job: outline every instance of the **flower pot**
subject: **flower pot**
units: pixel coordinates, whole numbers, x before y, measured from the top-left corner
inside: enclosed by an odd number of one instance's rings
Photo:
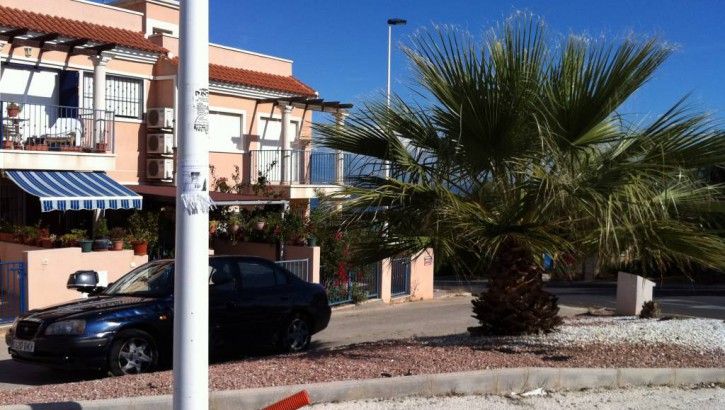
[[[15,235],[13,233],[9,232],[0,232],[0,241],[10,242],[14,242],[16,240],[14,239]]]
[[[108,251],[109,247],[109,241],[108,239],[100,238],[102,239],[97,239],[93,241],[93,251]]]
[[[308,246],[312,247],[317,246],[317,238],[313,236],[309,236],[308,239]]]
[[[256,221],[254,225],[256,230],[260,231],[264,229],[265,223],[265,221]]]
[[[78,242],[80,245],[81,249],[83,253],[91,252],[93,248],[94,241],[92,240],[79,240]]]
[[[14,147],[14,142],[10,140],[4,140],[3,143],[3,149],[13,149]]]
[[[19,107],[8,107],[7,110],[8,117],[16,117],[18,116],[20,111]]]
[[[116,251],[124,250],[123,249],[124,241],[122,240],[112,240],[112,243],[111,250]]]
[[[147,255],[148,251],[148,242],[146,241],[141,242],[139,241],[132,241],[131,244],[134,251],[134,255],[138,255],[140,256]]]
[[[38,242],[39,246],[43,247],[44,248],[52,248],[53,246],[53,241],[49,238],[41,238],[43,239],[39,239]]]
[[[95,151],[98,152],[105,153],[107,150],[107,143],[103,142],[104,143],[96,143],[96,146]]]

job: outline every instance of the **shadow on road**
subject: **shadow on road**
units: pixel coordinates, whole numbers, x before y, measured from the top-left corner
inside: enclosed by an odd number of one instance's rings
[[[19,387],[36,386],[50,384],[59,384],[99,379],[105,376],[103,373],[96,371],[82,371],[72,372],[49,369],[45,367],[15,362],[9,358],[5,360],[0,360],[0,385],[3,388],[11,388],[16,385]]]

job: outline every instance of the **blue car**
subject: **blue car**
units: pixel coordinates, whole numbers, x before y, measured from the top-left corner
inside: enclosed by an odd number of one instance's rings
[[[172,358],[173,320],[174,260],[163,260],[147,263],[133,270],[105,288],[96,287],[97,275],[92,271],[80,271],[70,276],[68,286],[91,294],[88,298],[45,308],[32,310],[18,317],[5,336],[10,355],[17,361],[64,369],[90,369],[107,370],[115,375],[134,374],[154,371],[163,363],[170,363]],[[297,352],[308,349],[312,335],[326,328],[332,315],[323,286],[306,282],[274,263],[262,258],[242,256],[211,256],[209,260],[209,339],[210,353],[240,351],[252,346],[272,346],[283,352]]]

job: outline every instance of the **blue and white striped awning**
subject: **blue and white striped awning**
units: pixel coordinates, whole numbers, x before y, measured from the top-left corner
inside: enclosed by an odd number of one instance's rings
[[[92,209],[142,209],[142,197],[109,177],[105,173],[90,172],[6,170],[6,175],[16,184],[27,193],[39,197],[42,212]]]

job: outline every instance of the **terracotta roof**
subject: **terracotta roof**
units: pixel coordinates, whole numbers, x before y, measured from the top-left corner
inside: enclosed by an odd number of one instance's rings
[[[87,22],[42,14],[8,7],[0,6],[0,26],[16,28],[24,28],[34,31],[45,33],[56,33],[64,37],[79,39],[87,39],[104,43],[113,43],[125,47],[154,52],[167,53],[166,49],[151,42],[144,37],[143,33],[129,30],[110,27]]]
[[[302,96],[315,96],[316,92],[311,88],[293,76],[287,76],[277,75],[244,69],[225,66],[214,64],[209,64],[209,76],[210,80],[243,85],[258,88],[291,93]],[[176,57],[170,61],[177,65],[179,64],[178,57]]]

